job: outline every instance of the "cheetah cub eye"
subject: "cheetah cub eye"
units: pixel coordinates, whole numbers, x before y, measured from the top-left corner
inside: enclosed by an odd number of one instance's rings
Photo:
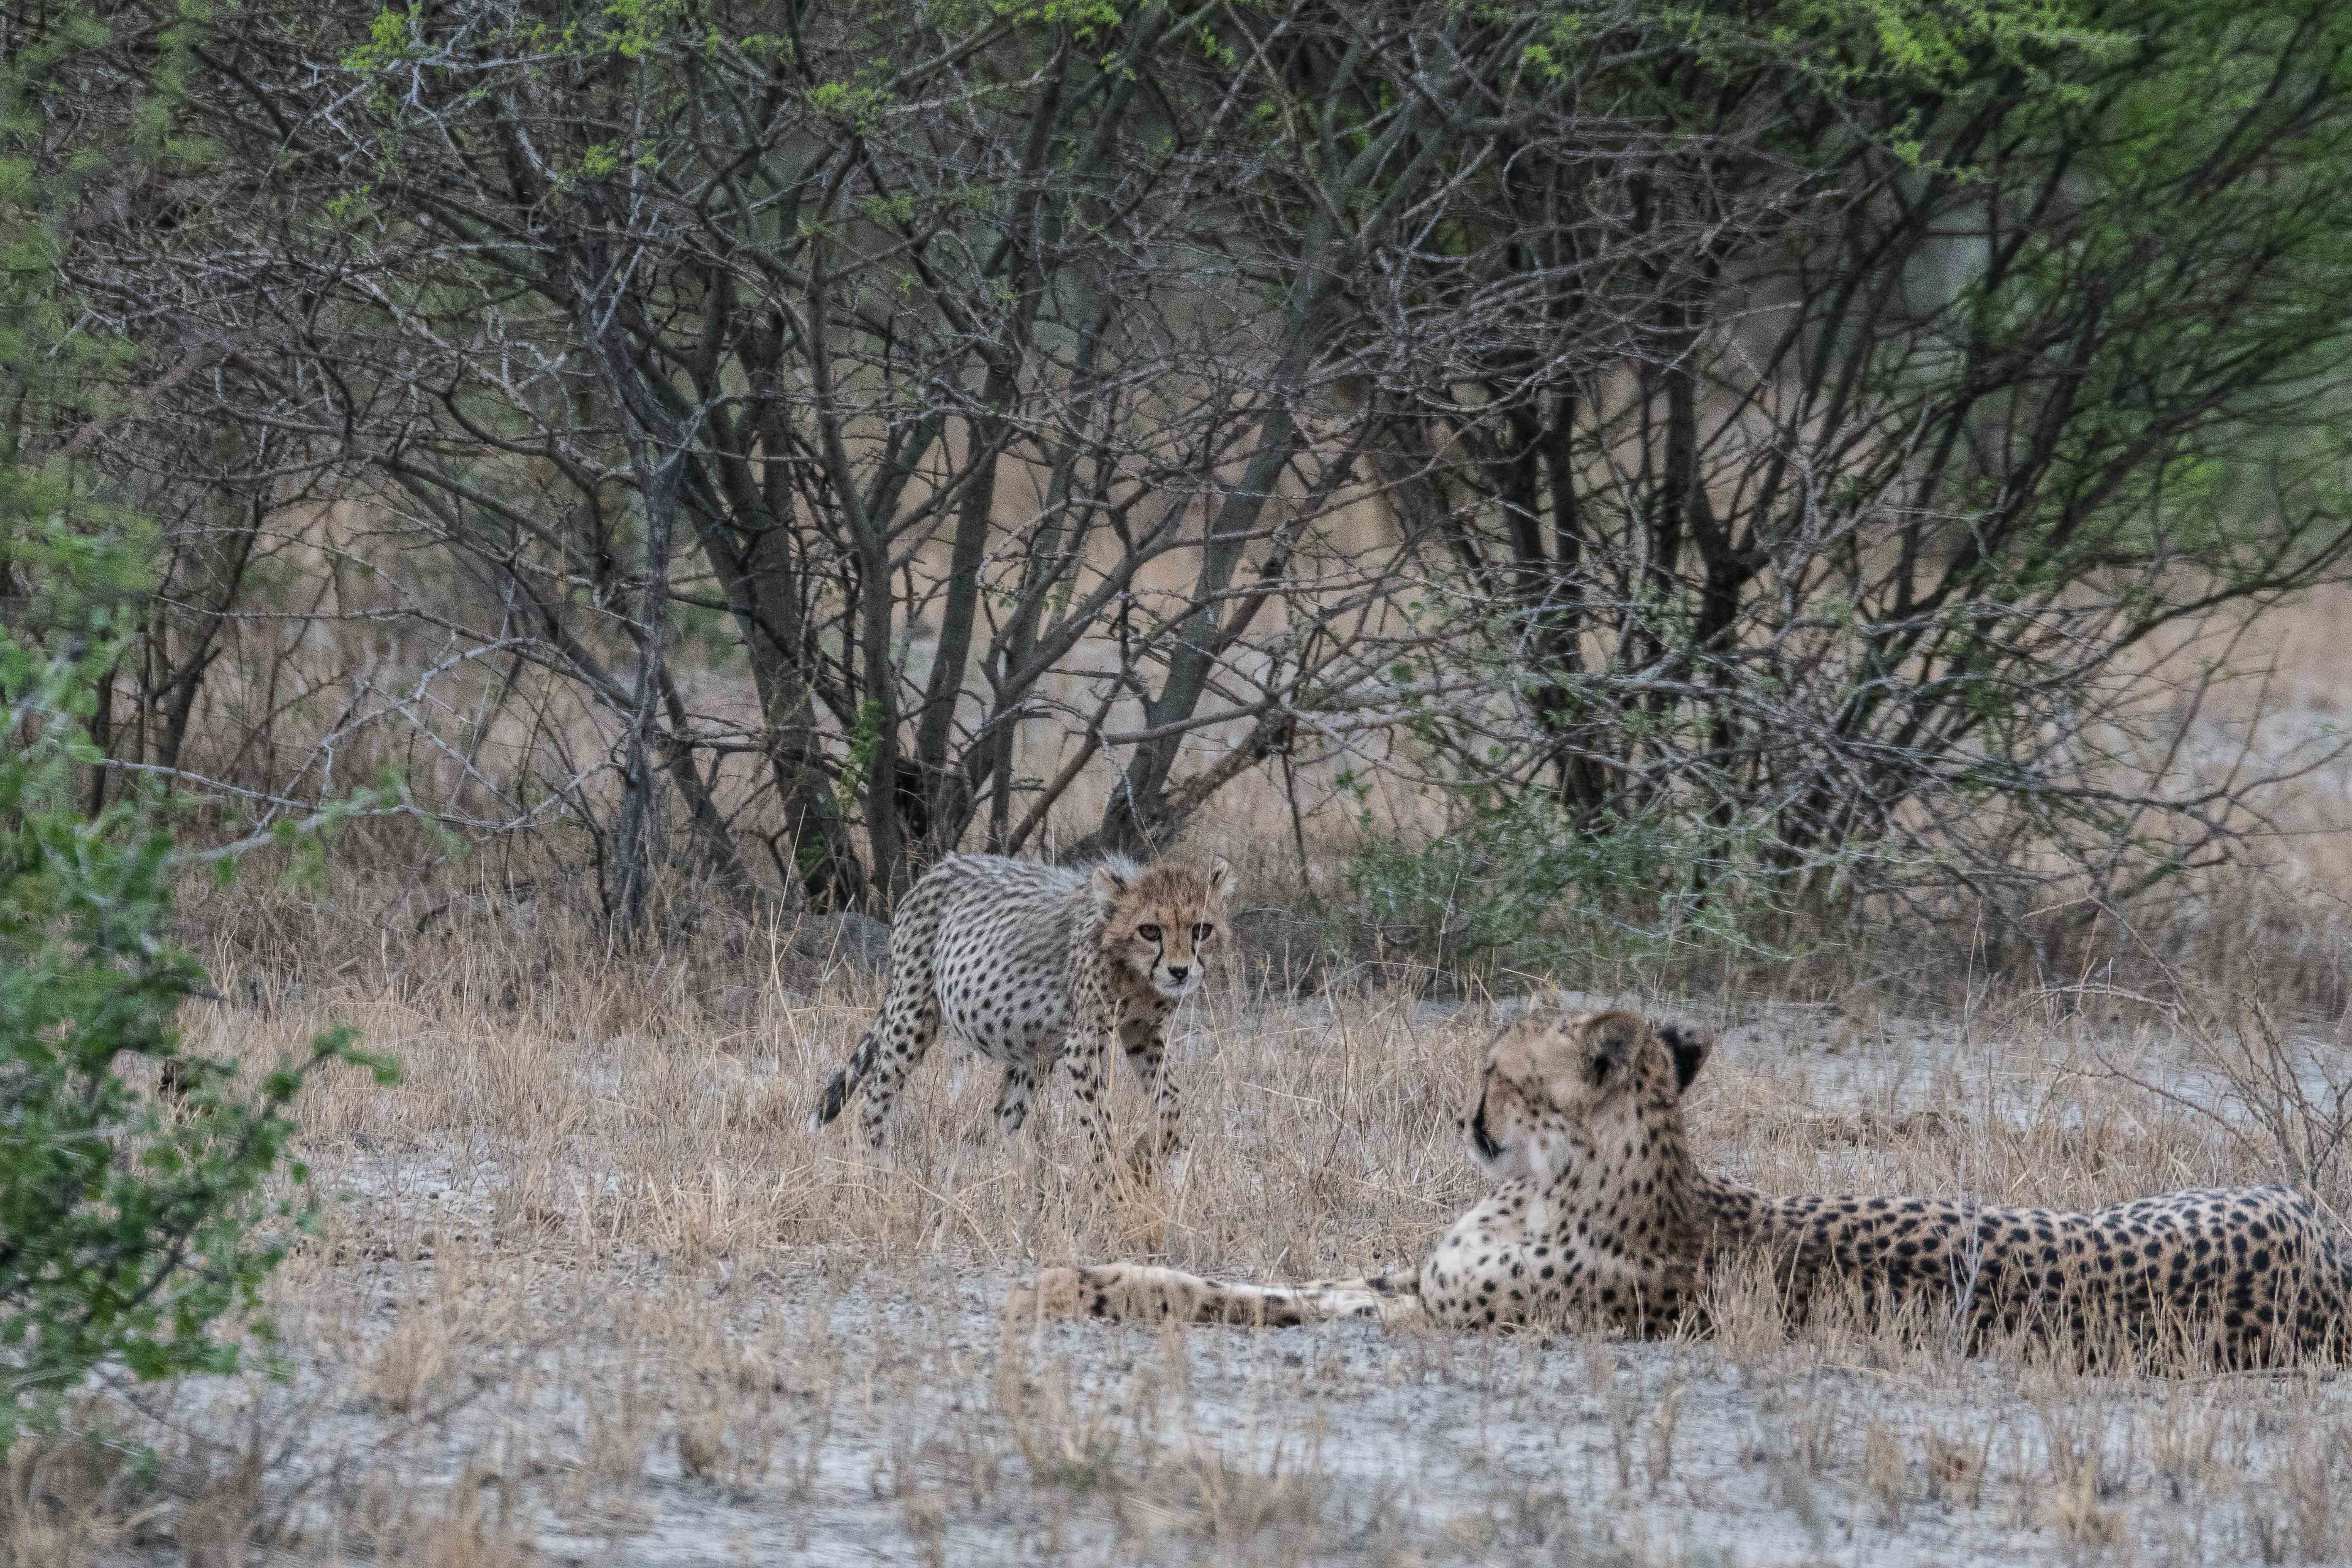
[[[1137,935],[1143,941],[1157,942],[1160,941],[1163,933],[1161,928],[1156,924],[1144,924],[1137,927]]]
[[[1203,922],[1195,924],[1192,929],[1192,937],[1196,943],[1205,942],[1214,935],[1216,928],[1212,924]]]

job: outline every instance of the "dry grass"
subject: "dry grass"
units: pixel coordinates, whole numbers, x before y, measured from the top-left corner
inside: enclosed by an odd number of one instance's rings
[[[2352,1397],[2318,1378],[2086,1378],[2018,1349],[1969,1362],[1936,1341],[1871,1332],[1832,1302],[1792,1338],[1760,1280],[1721,1280],[1712,1341],[1645,1345],[1386,1338],[1355,1325],[1293,1334],[1055,1328],[1001,1336],[993,1314],[1007,1280],[1042,1264],[1134,1254],[1153,1235],[1180,1268],[1270,1277],[1357,1271],[1411,1261],[1476,1190],[1451,1129],[1492,1010],[1420,1003],[1416,984],[1294,1001],[1214,988],[1177,1018],[1189,1154],[1154,1194],[1097,1201],[1058,1083],[1016,1146],[985,1136],[995,1070],[944,1046],[913,1081],[894,1158],[874,1164],[839,1127],[812,1137],[802,1119],[877,998],[875,977],[793,958],[780,932],[720,921],[657,955],[614,954],[554,900],[466,900],[416,932],[417,902],[354,886],[308,898],[248,888],[198,896],[223,1004],[190,1013],[193,1048],[260,1065],[336,1019],[403,1060],[404,1084],[326,1083],[302,1105],[303,1152],[331,1203],[273,1287],[293,1373],[103,1400],[80,1421],[152,1446],[152,1467],[61,1440],[11,1454],[0,1499],[0,1564],[371,1561],[457,1565],[581,1560],[1776,1563],[1837,1561],[2329,1562],[2352,1556]],[[1703,1159],[1769,1188],[1929,1192],[2079,1206],[2190,1184],[2275,1178],[2257,1121],[2213,1119],[2216,1067],[2313,1051],[2310,1025],[2204,1040],[2147,1011],[1991,999],[1979,988],[1942,1025],[1758,994],[1656,1003],[1732,1027],[1692,1103]],[[1122,1068],[1115,1115],[1141,1114]]]

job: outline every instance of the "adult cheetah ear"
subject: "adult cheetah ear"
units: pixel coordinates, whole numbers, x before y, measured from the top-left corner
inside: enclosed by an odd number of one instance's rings
[[[1128,889],[1130,883],[1108,863],[1097,865],[1093,869],[1091,880],[1095,892],[1105,900],[1114,900]]]
[[[1712,1034],[1677,1022],[1663,1025],[1660,1033],[1673,1058],[1676,1075],[1678,1094],[1686,1091],[1710,1056],[1716,1043]]]
[[[1217,857],[1213,861],[1209,869],[1208,879],[1213,896],[1220,900],[1230,899],[1237,888],[1237,880],[1225,857]]]
[[[1582,1069],[1592,1087],[1602,1087],[1629,1071],[1646,1026],[1644,1019],[1630,1012],[1613,1011],[1592,1017],[1583,1026]]]

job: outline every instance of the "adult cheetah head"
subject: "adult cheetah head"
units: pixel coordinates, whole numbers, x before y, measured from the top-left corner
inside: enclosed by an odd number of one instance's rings
[[[1185,866],[1157,864],[1139,868],[1118,861],[1097,866],[1092,886],[1109,911],[1099,940],[1104,954],[1161,996],[1175,999],[1190,995],[1201,986],[1208,952],[1219,941],[1226,902],[1236,884],[1226,859],[1214,858],[1206,872]]]
[[[1474,1103],[1457,1121],[1484,1173],[1497,1183],[1523,1177],[1543,1186],[1574,1167],[1605,1161],[1628,1164],[1639,1161],[1658,1138],[1681,1135],[1680,1098],[1695,1079],[1714,1045],[1713,1037],[1685,1025],[1659,1023],[1625,1011],[1573,1013],[1547,1007],[1531,1011],[1498,1032],[1487,1049]]]

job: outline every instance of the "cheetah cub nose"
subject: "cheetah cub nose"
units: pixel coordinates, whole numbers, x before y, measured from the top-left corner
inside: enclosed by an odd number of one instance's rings
[[[1189,966],[1169,965],[1166,970],[1171,981],[1181,983],[1185,980],[1189,973]]]

